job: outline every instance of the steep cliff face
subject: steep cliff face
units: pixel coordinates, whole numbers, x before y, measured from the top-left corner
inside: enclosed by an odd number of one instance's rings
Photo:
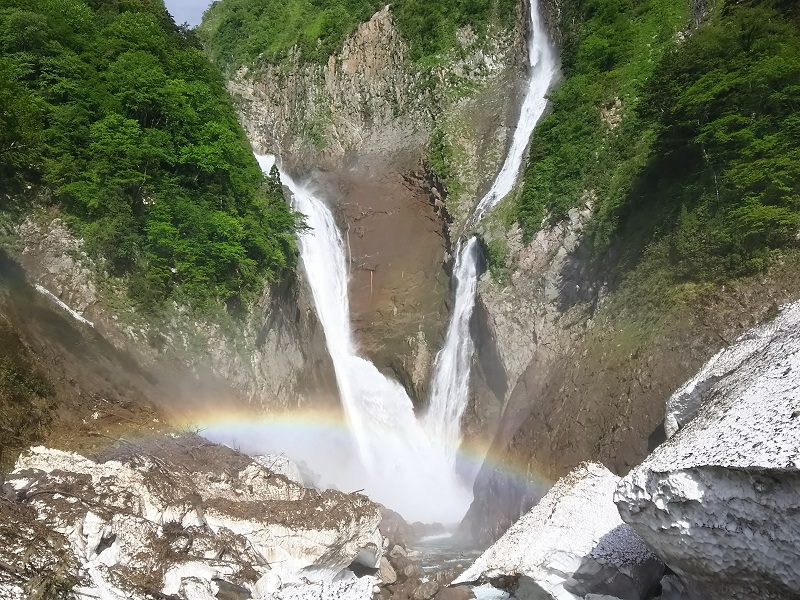
[[[391,8],[387,6],[358,28],[339,51],[324,64],[309,64],[293,54],[285,64],[240,69],[228,84],[249,137],[257,148],[280,156],[286,168],[307,174],[330,200],[348,240],[351,265],[350,303],[358,341],[365,355],[401,380],[415,399],[424,399],[434,353],[439,346],[447,318],[449,249],[451,236],[457,235],[472,204],[500,165],[520,101],[517,87],[522,81],[526,3],[521,3],[517,28],[509,33],[496,27],[480,37],[468,26],[458,32],[458,47],[433,68],[414,63],[409,57],[409,48],[394,23]],[[437,141],[446,140],[451,171],[439,174],[436,167]],[[447,183],[451,193],[445,195],[442,183]]]
[[[510,274],[499,281],[487,271],[479,287],[479,300],[486,313],[482,344],[491,351],[476,355],[479,366],[487,355],[499,357],[507,377],[507,390],[502,404],[496,405],[498,425],[489,453],[493,460],[485,463],[474,484],[475,499],[462,525],[462,532],[486,544],[494,540],[542,497],[548,486],[585,459],[596,459],[623,476],[664,439],[663,406],[670,394],[722,346],[765,317],[777,305],[800,297],[797,256],[790,254],[762,275],[744,278],[720,288],[697,289],[690,285],[676,292],[678,298],[663,298],[659,279],[640,274],[618,285],[606,284],[607,271],[591,262],[581,238],[590,214],[589,206],[583,211],[574,209],[565,223],[540,231],[530,245],[515,245],[512,231],[505,263]],[[472,401],[477,407],[495,402],[475,385]],[[521,479],[516,474],[521,470],[527,475]]]
[[[663,52],[679,51],[701,35],[697,49],[715,33],[703,27],[729,32],[730,27],[707,20],[710,8],[705,2],[654,4],[636,18],[617,22],[620,27],[656,32],[633,58],[622,53],[597,66],[594,42],[613,44],[616,36],[578,2],[561,1],[544,4],[555,40],[561,41],[566,79],[552,94],[551,111],[534,134],[529,164],[520,193],[501,204],[483,232],[490,269],[479,286],[483,340],[478,342],[477,366],[485,372],[500,361],[505,373],[503,401],[491,407],[499,413],[499,429],[475,486],[475,500],[462,527],[480,541],[491,542],[542,496],[544,489],[584,459],[599,460],[618,474],[626,474],[663,440],[662,406],[667,397],[712,354],[769,314],[775,306],[799,297],[797,252],[791,246],[764,254],[753,275],[719,269],[714,277],[688,270],[674,256],[705,233],[676,233],[688,220],[680,212],[701,194],[695,190],[688,192],[683,204],[660,213],[673,172],[663,168],[653,180],[642,165],[662,151],[647,145],[642,116],[646,110],[637,103],[644,89],[625,85],[645,82]],[[713,158],[684,168],[695,177],[707,176],[714,192]],[[477,392],[471,417],[476,418],[492,397]],[[518,244],[515,221],[521,225],[531,244]],[[548,210],[525,212],[549,196]],[[699,242],[692,250],[694,259],[707,255]],[[622,77],[604,79],[609,68]],[[601,82],[597,89],[587,85],[587,78]],[[694,140],[674,155],[688,153]],[[638,80],[623,75],[635,68]],[[663,88],[646,89],[656,98]],[[735,261],[738,255],[732,250],[725,260]],[[514,475],[521,470],[528,474],[523,480]],[[552,236],[555,243],[541,244]]]
[[[196,376],[215,379],[208,401],[214,393],[227,397],[232,403],[262,411],[287,409],[310,401],[312,390],[314,402],[324,401],[326,392],[336,388],[317,318],[303,291],[302,281],[289,278],[277,285],[265,284],[261,294],[243,319],[232,319],[221,311],[216,317],[196,315],[174,302],[158,314],[149,314],[130,305],[122,285],[86,254],[81,240],[68,231],[58,216],[50,214],[27,218],[17,229],[16,252],[30,282],[46,290],[92,324],[95,330],[117,347],[132,353],[144,365],[172,364],[184,374],[174,376],[176,383],[183,379],[188,383]]]

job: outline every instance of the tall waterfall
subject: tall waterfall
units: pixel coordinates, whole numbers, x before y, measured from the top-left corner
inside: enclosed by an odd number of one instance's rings
[[[412,402],[400,384],[386,377],[369,361],[358,355],[352,336],[347,289],[348,273],[343,241],[332,214],[326,204],[309,189],[281,173],[282,182],[291,190],[293,207],[306,216],[310,230],[299,235],[301,258],[325,335],[327,347],[333,363],[343,407],[365,471],[360,482],[370,497],[400,512],[409,520],[451,522],[465,513],[470,501],[470,493],[456,476],[442,447],[429,437],[415,418]],[[268,172],[274,161],[273,157],[257,156],[262,168]]]
[[[466,242],[460,241],[457,246],[453,277],[455,301],[444,344],[436,357],[428,411],[425,416],[425,427],[436,437],[445,441],[449,452],[448,460],[453,464],[460,440],[461,419],[468,402],[469,378],[473,346],[469,325],[476,301],[477,275],[477,239],[473,237]],[[546,106],[546,95],[556,71],[555,56],[542,23],[537,0],[530,0],[530,35],[528,41],[528,51],[530,67],[529,83],[509,153],[490,189],[477,205],[468,222],[468,227],[476,226],[488,210],[494,207],[513,189],[523,162],[525,150],[531,135]]]
[[[530,0],[530,34],[528,39],[529,83],[523,102],[518,123],[515,130],[511,147],[502,167],[490,189],[478,204],[469,221],[474,226],[481,220],[485,213],[496,205],[513,189],[523,162],[526,148],[536,125],[544,112],[547,102],[546,95],[556,73],[556,59],[546,30],[543,25],[538,5],[538,0]]]
[[[341,399],[363,471],[346,483],[357,481],[371,497],[402,513],[409,520],[452,522],[463,515],[472,497],[455,473],[455,458],[460,442],[460,423],[468,398],[469,371],[473,349],[469,326],[475,303],[478,274],[478,238],[458,241],[453,276],[455,302],[444,345],[436,357],[429,407],[422,421],[416,421],[411,400],[397,382],[386,377],[369,361],[358,355],[352,334],[347,291],[348,271],[342,237],[327,206],[312,190],[281,173],[282,181],[290,188],[294,208],[305,215],[310,229],[299,236],[300,252],[334,367]],[[529,82],[509,154],[490,190],[480,201],[468,222],[472,227],[514,187],[529,138],[546,105],[545,95],[555,73],[555,59],[538,13],[537,0],[531,0],[530,38],[528,44],[530,65]],[[274,163],[274,157],[259,156],[258,160],[266,173]]]

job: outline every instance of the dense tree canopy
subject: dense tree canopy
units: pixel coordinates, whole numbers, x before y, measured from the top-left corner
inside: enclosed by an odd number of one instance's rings
[[[381,0],[221,0],[214,3],[206,14],[199,30],[213,60],[225,68],[248,64],[258,59],[270,62],[280,62],[292,48],[299,48],[301,59],[313,62],[322,62],[341,48],[343,41],[354,29],[387,3]],[[471,25],[479,32],[485,32],[490,22],[507,28],[515,24],[518,0],[397,0],[392,3],[393,13],[401,32],[410,44],[412,56],[416,61],[444,52],[455,46],[457,27]]]
[[[294,234],[298,222],[283,200],[279,185],[268,188],[240,127],[221,78],[199,48],[192,32],[175,26],[160,0],[0,0],[0,179],[6,187],[23,181],[45,187],[98,256],[105,258],[111,271],[128,278],[132,294],[141,302],[157,303],[177,292],[193,303],[247,301],[260,287],[264,277],[275,277],[295,262]]]

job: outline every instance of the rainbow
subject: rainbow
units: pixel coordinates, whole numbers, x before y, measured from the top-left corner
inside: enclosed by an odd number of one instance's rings
[[[303,455],[302,446],[316,443],[326,450],[338,450],[337,461],[343,454],[355,460],[356,452],[352,444],[349,427],[341,411],[324,408],[309,409],[278,413],[262,413],[246,411],[233,411],[228,408],[218,408],[212,406],[183,417],[177,424],[181,428],[195,431],[213,441],[233,447],[247,453],[283,453],[296,460],[295,454]],[[548,478],[526,463],[509,463],[508,457],[490,451],[490,442],[485,440],[463,442],[458,453],[459,471],[475,476],[483,467],[518,484],[532,484],[548,487],[553,484]]]

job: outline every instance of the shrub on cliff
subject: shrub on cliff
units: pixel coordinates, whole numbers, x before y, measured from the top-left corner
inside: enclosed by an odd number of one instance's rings
[[[301,60],[320,63],[340,50],[345,39],[361,23],[367,20],[387,3],[380,0],[222,0],[214,3],[206,13],[199,31],[213,60],[225,70],[260,60],[269,63],[280,63],[293,48],[299,49]],[[514,25],[517,14],[517,0],[397,0],[391,4],[394,17],[400,31],[410,46],[412,59],[420,61],[450,50],[456,46],[456,30],[469,24],[477,33],[485,33],[492,22],[506,29]]]

